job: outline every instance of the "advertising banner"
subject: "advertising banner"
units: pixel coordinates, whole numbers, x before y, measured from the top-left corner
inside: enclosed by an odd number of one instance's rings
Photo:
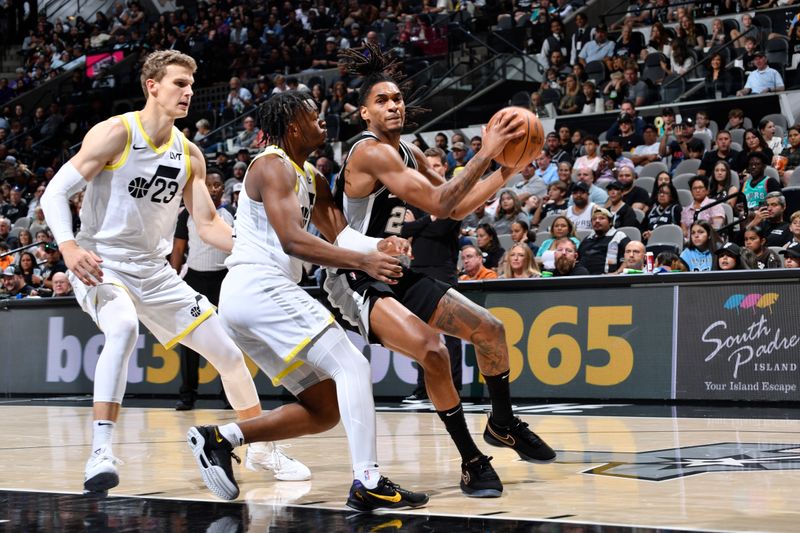
[[[551,291],[489,292],[481,295],[464,293],[477,300],[504,323],[509,350],[513,398],[553,398],[639,398],[668,399],[671,391],[673,288],[668,286]]]
[[[796,283],[744,284],[733,286],[688,286],[679,288],[678,305],[676,378],[676,397],[681,399],[800,401],[798,364],[800,360],[800,287]]]

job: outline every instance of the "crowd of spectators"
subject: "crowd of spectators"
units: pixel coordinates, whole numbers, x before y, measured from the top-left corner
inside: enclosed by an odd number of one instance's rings
[[[18,27],[24,62],[14,79],[0,79],[0,253],[17,250],[0,258],[4,296],[70,294],[64,266],[38,203],[41,194],[74,145],[92,125],[111,115],[106,101],[95,96],[115,85],[103,68],[91,79],[84,68],[72,69],[70,91],[54,99],[52,105],[30,108],[10,101],[65,71],[85,54],[105,51],[142,52],[170,48],[190,53],[199,63],[198,84],[227,83],[228,93],[213,110],[236,120],[236,133],[224,139],[213,138],[210,116],[185,124],[184,133],[205,150],[209,162],[226,177],[224,202],[235,208],[247,165],[265,141],[253,107],[284,90],[307,90],[330,126],[351,120],[360,81],[341,70],[331,82],[320,75],[300,84],[296,73],[336,68],[338,51],[370,41],[395,50],[408,66],[415,57],[439,53],[448,28],[436,18],[461,10],[474,20],[511,20],[513,26],[529,28],[527,47],[549,67],[544,82],[530,97],[531,108],[540,113],[574,114],[616,108],[621,114],[608,131],[582,131],[563,126],[548,134],[544,150],[499,194],[466,218],[462,226],[462,279],[506,278],[640,272],[647,250],[656,251],[656,271],[797,266],[800,213],[788,213],[783,190],[800,161],[800,129],[732,109],[728,124],[718,128],[703,111],[684,117],[665,107],[658,122],[638,116],[637,107],[656,101],[664,79],[692,71],[705,56],[709,67],[692,75],[704,79],[708,98],[784,90],[783,65],[770,65],[763,51],[768,39],[786,39],[791,52],[800,52],[800,25],[767,33],[749,13],[732,22],[737,1],[674,6],[663,0],[635,0],[623,20],[608,27],[577,12],[576,30],[567,36],[562,20],[583,4],[579,1],[451,2],[356,1],[200,2],[158,16],[148,15],[135,0],[85,19],[79,16],[51,21],[34,16]],[[445,152],[450,176],[458,172],[481,147],[481,137],[438,134],[435,145]],[[310,157],[320,172],[332,181],[339,168],[330,143]],[[677,225],[683,238],[672,247],[650,240],[658,226]],[[82,195],[71,198],[76,230]],[[714,15],[708,26],[694,18]],[[732,41],[736,46],[723,52],[718,48]],[[735,68],[751,75],[737,77]]]
[[[739,14],[745,8],[742,2],[673,3],[662,0],[632,0],[626,14],[609,27],[601,22],[592,25],[582,11],[575,16],[575,30],[568,36],[556,5],[544,10],[527,10],[523,7],[531,2],[517,2],[512,24],[528,29],[527,52],[535,53],[546,71],[539,89],[530,94],[530,108],[543,117],[618,109],[623,101],[629,100],[640,106],[669,101],[672,94],[667,88],[679,89],[696,82],[702,86],[697,96],[712,98],[783,91],[786,87],[786,69],[793,54],[800,53],[800,27],[795,19],[788,27],[772,27],[771,21],[757,18],[751,12]],[[773,2],[760,2],[758,8],[768,7]],[[768,58],[768,50],[773,50],[775,54]],[[780,2],[789,6],[793,0]],[[686,78],[682,84],[675,78]]]

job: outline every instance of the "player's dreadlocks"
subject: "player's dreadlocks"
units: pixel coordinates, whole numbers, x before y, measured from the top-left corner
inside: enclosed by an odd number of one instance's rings
[[[259,120],[261,128],[264,132],[266,144],[276,144],[281,145],[288,130],[289,124],[297,118],[299,113],[312,111],[309,102],[310,95],[301,91],[287,91],[274,95],[259,108]]]
[[[339,63],[344,65],[348,73],[365,77],[358,91],[358,103],[359,107],[365,104],[373,86],[382,82],[391,82],[396,84],[403,94],[403,98],[406,103],[406,118],[408,119],[428,110],[410,103],[424,90],[424,87],[419,88],[410,94],[412,84],[401,70],[401,64],[400,60],[382,52],[379,46],[373,43],[367,42],[363,47],[343,49],[339,53]]]

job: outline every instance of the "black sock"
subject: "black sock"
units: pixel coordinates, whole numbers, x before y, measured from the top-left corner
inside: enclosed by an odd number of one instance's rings
[[[513,419],[513,414],[510,397],[510,390],[509,377],[510,371],[508,371],[496,376],[484,376],[489,393],[492,406],[492,412],[491,417],[494,424],[505,427],[509,426]]]
[[[465,419],[462,405],[460,402],[458,405],[446,411],[437,411],[438,415],[443,422],[447,430],[455,444],[462,458],[462,462],[466,462],[476,456],[481,454],[468,430]]]

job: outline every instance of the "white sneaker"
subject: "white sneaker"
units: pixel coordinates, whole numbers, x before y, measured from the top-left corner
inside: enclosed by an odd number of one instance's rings
[[[108,448],[104,446],[93,452],[87,462],[85,470],[84,487],[84,491],[89,492],[104,492],[118,485],[119,479],[117,465],[123,463],[108,451]]]
[[[255,471],[272,471],[274,475],[278,480],[287,481],[304,481],[311,478],[311,473],[308,467],[299,461],[286,455],[283,450],[291,445],[276,445],[273,443],[255,443],[249,445],[247,449],[245,465],[248,470]]]

